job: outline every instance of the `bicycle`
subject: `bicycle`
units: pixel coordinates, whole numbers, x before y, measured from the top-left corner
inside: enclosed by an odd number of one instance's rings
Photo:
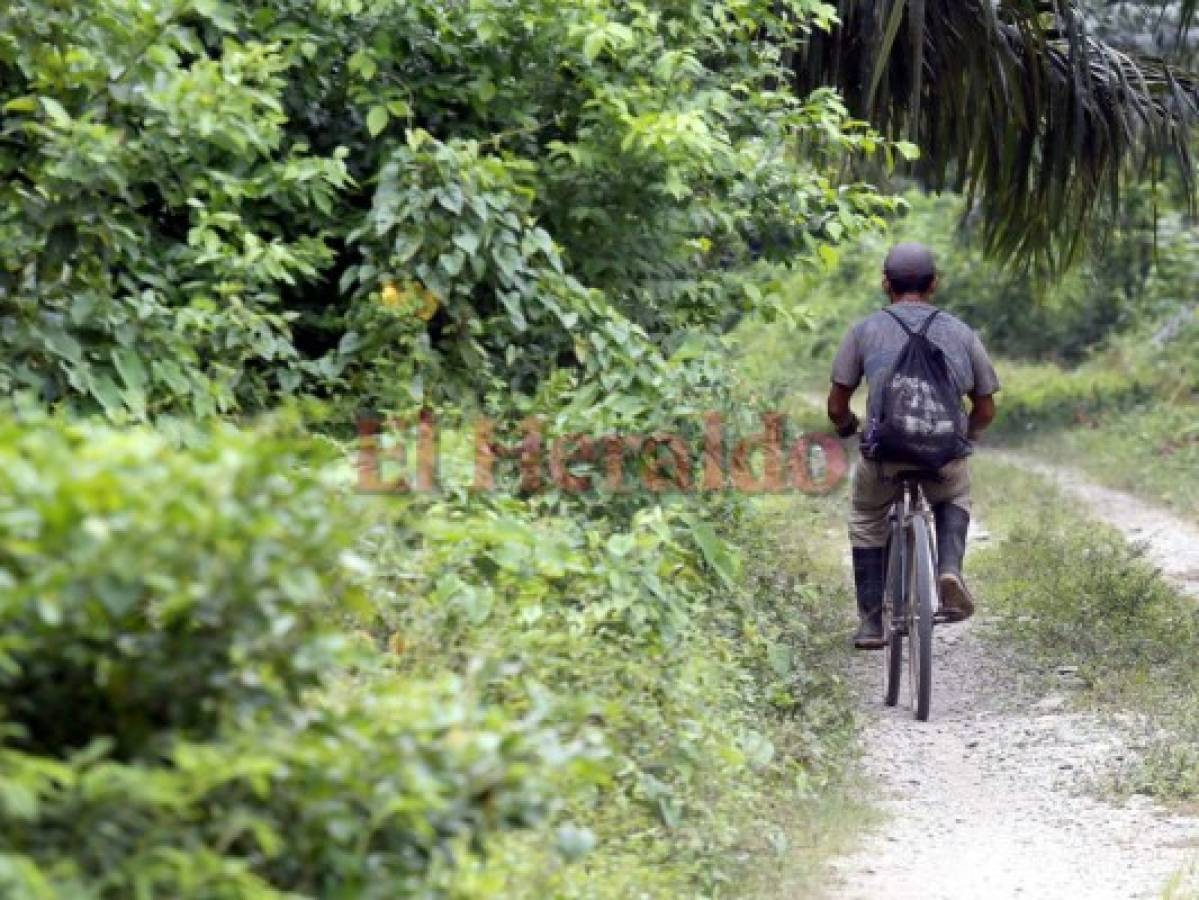
[[[899,472],[894,478],[902,482],[902,492],[888,513],[887,567],[884,582],[883,626],[884,648],[884,703],[894,707],[898,701],[903,664],[903,638],[908,641],[909,701],[918,720],[927,722],[931,710],[932,688],[932,636],[935,623],[942,620],[937,580],[937,555],[933,514],[921,488],[921,482],[936,479],[937,473],[919,470]]]

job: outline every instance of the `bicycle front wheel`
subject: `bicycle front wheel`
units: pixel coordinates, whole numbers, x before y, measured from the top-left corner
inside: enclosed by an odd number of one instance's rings
[[[909,615],[908,622],[909,685],[915,718],[927,722],[931,709],[933,659],[932,651],[933,615],[936,608],[936,583],[930,534],[927,522],[921,515],[912,519],[912,550],[910,568]]]
[[[900,541],[893,536],[888,543],[883,612],[884,644],[884,704],[893,707],[898,703],[902,671],[904,637],[902,628],[896,627],[897,621],[902,622],[902,612],[897,616],[897,609],[902,610],[902,583]]]

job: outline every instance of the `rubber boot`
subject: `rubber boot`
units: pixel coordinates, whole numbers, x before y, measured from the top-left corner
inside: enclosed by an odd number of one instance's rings
[[[974,602],[964,580],[962,566],[970,517],[970,513],[955,504],[946,502],[934,506],[934,514],[938,552],[938,580],[942,614],[948,622],[958,622],[970,617],[974,611]]]
[[[883,645],[882,611],[886,552],[884,548],[852,548],[853,566],[860,624],[853,638],[853,646],[858,649],[881,649]]]

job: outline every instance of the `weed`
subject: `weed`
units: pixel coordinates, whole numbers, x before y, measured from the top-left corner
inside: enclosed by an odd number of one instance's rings
[[[1128,544],[1110,529],[1079,517],[1060,494],[1035,478],[1019,477],[1011,467],[987,466],[991,476],[1007,475],[1002,488],[1010,494],[1003,508],[991,505],[998,499],[998,478],[984,480],[984,509],[991,525],[1005,534],[993,548],[979,554],[975,565],[988,607],[998,619],[990,634],[995,640],[1015,645],[1035,667],[1072,665],[1085,685],[1083,699],[1107,709],[1134,712],[1147,733],[1146,750],[1109,777],[1110,785],[1119,793],[1142,793],[1170,801],[1199,798],[1199,676],[1192,664],[1199,651],[1199,608],[1165,581],[1144,557],[1144,547]]]

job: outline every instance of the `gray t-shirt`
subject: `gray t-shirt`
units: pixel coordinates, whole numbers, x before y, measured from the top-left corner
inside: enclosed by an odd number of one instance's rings
[[[831,381],[849,388],[856,388],[864,375],[871,387],[888,371],[907,341],[907,334],[889,314],[880,310],[853,325],[843,340],[833,363]],[[967,325],[942,309],[927,331],[929,340],[943,351],[963,395],[987,396],[1000,390],[1000,383],[992,363],[977,334]],[[914,331],[918,331],[926,319],[937,308],[925,302],[904,301],[890,304],[888,309],[897,315]],[[876,413],[873,389],[867,405],[870,413]]]

